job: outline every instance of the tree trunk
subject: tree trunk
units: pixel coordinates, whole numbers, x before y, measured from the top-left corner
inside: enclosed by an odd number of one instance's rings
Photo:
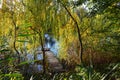
[[[16,47],[16,43],[17,33],[17,28],[16,23],[14,19],[14,13],[12,13],[12,22],[14,26],[14,40],[13,45],[14,49],[18,56],[18,61],[16,62],[20,63],[20,54],[17,49]]]
[[[43,73],[46,74],[46,61],[45,52],[44,48],[43,41],[41,33],[41,31],[39,31],[39,38],[42,49],[43,55]]]
[[[70,17],[71,17],[75,24],[77,29],[78,36],[80,47],[80,59],[82,65],[83,63],[83,58],[82,60],[83,52],[82,40],[79,27],[77,22],[68,9],[63,3],[59,1],[67,12]]]

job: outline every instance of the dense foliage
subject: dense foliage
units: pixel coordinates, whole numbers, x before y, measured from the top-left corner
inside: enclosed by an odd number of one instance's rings
[[[66,80],[109,80],[120,79],[120,22],[120,0],[0,0],[0,80],[22,80],[26,79],[35,80],[39,79],[46,80],[50,79],[57,80],[61,79]],[[46,59],[44,44],[45,44],[45,34],[49,34],[57,40],[59,44],[58,54],[58,58],[65,70],[63,73],[50,73],[48,69],[48,65]],[[39,46],[42,48],[43,56],[43,73],[39,73],[29,72],[26,74],[24,70],[28,68],[30,62],[27,59],[27,54],[32,54],[36,55],[36,52]],[[37,62],[35,59],[31,62]]]

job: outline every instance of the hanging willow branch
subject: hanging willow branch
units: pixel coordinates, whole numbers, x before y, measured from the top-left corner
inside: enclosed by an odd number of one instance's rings
[[[79,27],[77,22],[75,18],[73,17],[71,13],[65,5],[66,4],[64,4],[59,0],[59,1],[62,5],[63,7],[67,12],[70,17],[71,17],[75,24],[77,29],[78,37],[80,45],[80,55],[81,65],[83,63],[82,54],[83,56],[83,51],[82,40]]]
[[[38,29],[32,28],[32,26],[30,26],[31,29],[39,35],[39,41],[42,49],[43,55],[43,74],[46,74],[46,62],[45,53],[43,41],[41,31],[42,30]],[[23,0],[21,1],[23,5],[23,6],[27,8],[31,13],[34,17],[36,21],[36,15],[35,15],[33,10],[24,3]],[[38,6],[37,9],[38,11]],[[37,23],[36,22],[36,24],[37,24]]]

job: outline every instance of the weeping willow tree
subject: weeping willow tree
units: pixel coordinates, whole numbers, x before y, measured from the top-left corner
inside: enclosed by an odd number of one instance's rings
[[[20,62],[20,55],[17,49],[16,43],[17,35],[17,26],[19,23],[19,18],[18,20],[19,16],[15,16],[20,14],[19,13],[17,9],[18,6],[15,5],[16,1],[3,1],[1,10],[2,14],[2,17],[1,17],[3,20],[1,24],[4,24],[0,26],[2,27],[2,30],[3,32],[7,32],[6,33],[2,33],[2,37],[3,36],[7,38],[7,41],[5,41],[9,44],[7,44],[9,48],[10,47],[13,48],[17,54],[18,56],[18,62]],[[11,44],[12,43],[14,44]]]
[[[67,28],[68,27],[64,25],[68,25],[67,24],[71,27],[70,30],[72,31],[72,29],[74,33],[75,31],[74,24],[72,24],[74,26],[71,26],[71,23],[70,24],[68,23],[70,19],[70,18],[69,14],[68,16],[66,11],[64,8],[63,10],[61,4],[53,0],[46,1],[42,0],[43,1],[35,0],[31,0],[28,2],[27,0],[23,0],[25,1],[22,1],[22,3],[24,6],[25,13],[27,16],[28,21],[27,19],[26,21],[32,25],[30,26],[29,26],[31,30],[32,30],[36,33],[38,34],[39,38],[40,45],[42,46],[44,61],[43,59],[43,64],[46,65],[45,58],[45,53],[43,45],[44,41],[44,34],[46,33],[54,35],[54,38],[55,36],[58,40],[61,39],[61,35],[64,40],[66,39],[68,43],[69,41],[70,40],[66,37],[63,37],[61,33],[61,29],[64,29],[66,33],[68,31],[66,30],[70,28]],[[69,52],[64,52],[66,53],[62,54],[63,56],[67,54]],[[63,35],[70,37],[69,35],[65,34]],[[46,72],[45,69],[45,65],[44,68],[44,72]],[[65,46],[62,48],[66,48]],[[71,32],[70,32],[71,35],[72,32]],[[64,53],[62,52],[61,52],[59,53]],[[68,44],[67,46],[69,46]]]
[[[43,45],[44,41],[44,34],[46,33],[54,35],[54,37],[58,38],[59,40],[59,30],[61,26],[65,25],[65,21],[67,21],[67,16],[66,14],[64,18],[63,15],[65,14],[65,10],[63,13],[60,7],[59,3],[56,2],[52,0],[47,1],[41,0],[43,1],[37,0],[33,0],[27,1],[29,0],[19,1],[14,0],[10,1],[4,1],[3,4],[4,2],[1,13],[6,14],[1,19],[3,23],[1,23],[2,27],[2,31],[1,32],[3,37],[5,35],[7,38],[9,34],[11,37],[11,41],[13,41],[8,44],[13,46],[11,46],[10,47],[12,48],[13,47],[17,54],[20,56],[20,53],[22,53],[24,48],[25,43],[27,42],[27,50],[33,48],[32,46],[37,47],[41,45],[42,47],[44,59],[43,61],[44,65],[46,64],[45,61],[45,54]],[[5,26],[5,22],[8,21],[8,23],[7,22]],[[9,24],[10,25],[9,27],[6,25]],[[45,65],[44,67],[44,73],[45,71]],[[37,44],[38,45],[32,45],[35,44]],[[8,27],[8,28],[4,28],[6,27]],[[22,50],[22,52],[19,51]],[[31,44],[32,42],[33,44]],[[41,43],[39,44],[37,43]],[[26,51],[25,52],[26,54]]]
[[[62,11],[59,10],[60,8],[58,3],[53,1],[53,0],[46,1],[44,0],[31,0],[28,2],[27,0],[23,0],[25,1],[22,1],[22,3],[24,6],[25,12],[28,20],[26,20],[27,22],[31,24],[31,26],[29,26],[31,30],[33,30],[39,37],[39,41],[38,41],[42,47],[43,55],[43,63],[44,73],[46,73],[46,61],[45,57],[44,42],[44,34],[47,33],[52,35],[57,38],[60,38],[58,37],[59,35],[59,30],[60,26],[64,24],[66,19],[64,19],[64,17],[60,14],[63,14]]]
[[[0,32],[1,38],[5,37],[8,39],[7,37],[11,37],[10,40],[12,41],[6,41],[9,43],[10,47],[15,49],[14,50],[19,54],[20,53],[20,49],[24,51],[24,46],[26,42],[27,44],[26,49],[30,51],[29,52],[39,46],[42,46],[44,57],[43,63],[46,65],[45,58],[45,53],[43,45],[44,45],[44,34],[47,33],[52,35],[59,40],[60,46],[59,51],[60,57],[67,58],[71,58],[67,61],[74,59],[76,63],[80,63],[80,60],[82,63],[82,51],[83,53],[82,46],[85,50],[85,48],[92,47],[95,49],[101,49],[99,44],[98,46],[98,42],[100,45],[101,40],[104,39],[103,42],[105,41],[105,36],[107,39],[108,34],[112,34],[113,36],[117,34],[119,37],[119,30],[117,26],[119,26],[119,22],[118,19],[116,23],[114,20],[114,25],[111,23],[113,22],[108,19],[110,16],[115,17],[115,12],[114,14],[106,13],[100,15],[92,16],[89,15],[89,12],[83,8],[79,8],[78,13],[76,8],[70,1],[66,0],[61,0],[63,1],[57,0],[11,0],[9,1],[3,0],[3,5],[1,10],[0,11],[1,21],[0,25],[1,27]],[[112,38],[110,42],[118,44],[119,42],[118,38]],[[6,40],[1,40],[1,44],[3,42]],[[115,26],[115,28],[109,27],[111,26]],[[120,48],[118,47],[114,47],[115,49]],[[83,38],[83,42],[81,41]],[[44,69],[45,71],[45,67],[44,65]],[[109,31],[112,30],[112,32]],[[113,50],[112,46],[110,49],[112,48]],[[74,58],[72,57],[75,56]]]

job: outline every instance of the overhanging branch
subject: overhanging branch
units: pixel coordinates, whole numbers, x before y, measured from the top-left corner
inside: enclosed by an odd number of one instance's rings
[[[82,40],[79,27],[77,22],[75,18],[73,17],[71,13],[65,5],[59,0],[59,1],[62,5],[63,7],[67,12],[70,17],[71,17],[75,24],[77,29],[78,37],[80,45],[80,55],[81,65],[83,63],[82,54],[83,56],[83,51]],[[81,21],[82,21],[82,20],[81,19]]]

